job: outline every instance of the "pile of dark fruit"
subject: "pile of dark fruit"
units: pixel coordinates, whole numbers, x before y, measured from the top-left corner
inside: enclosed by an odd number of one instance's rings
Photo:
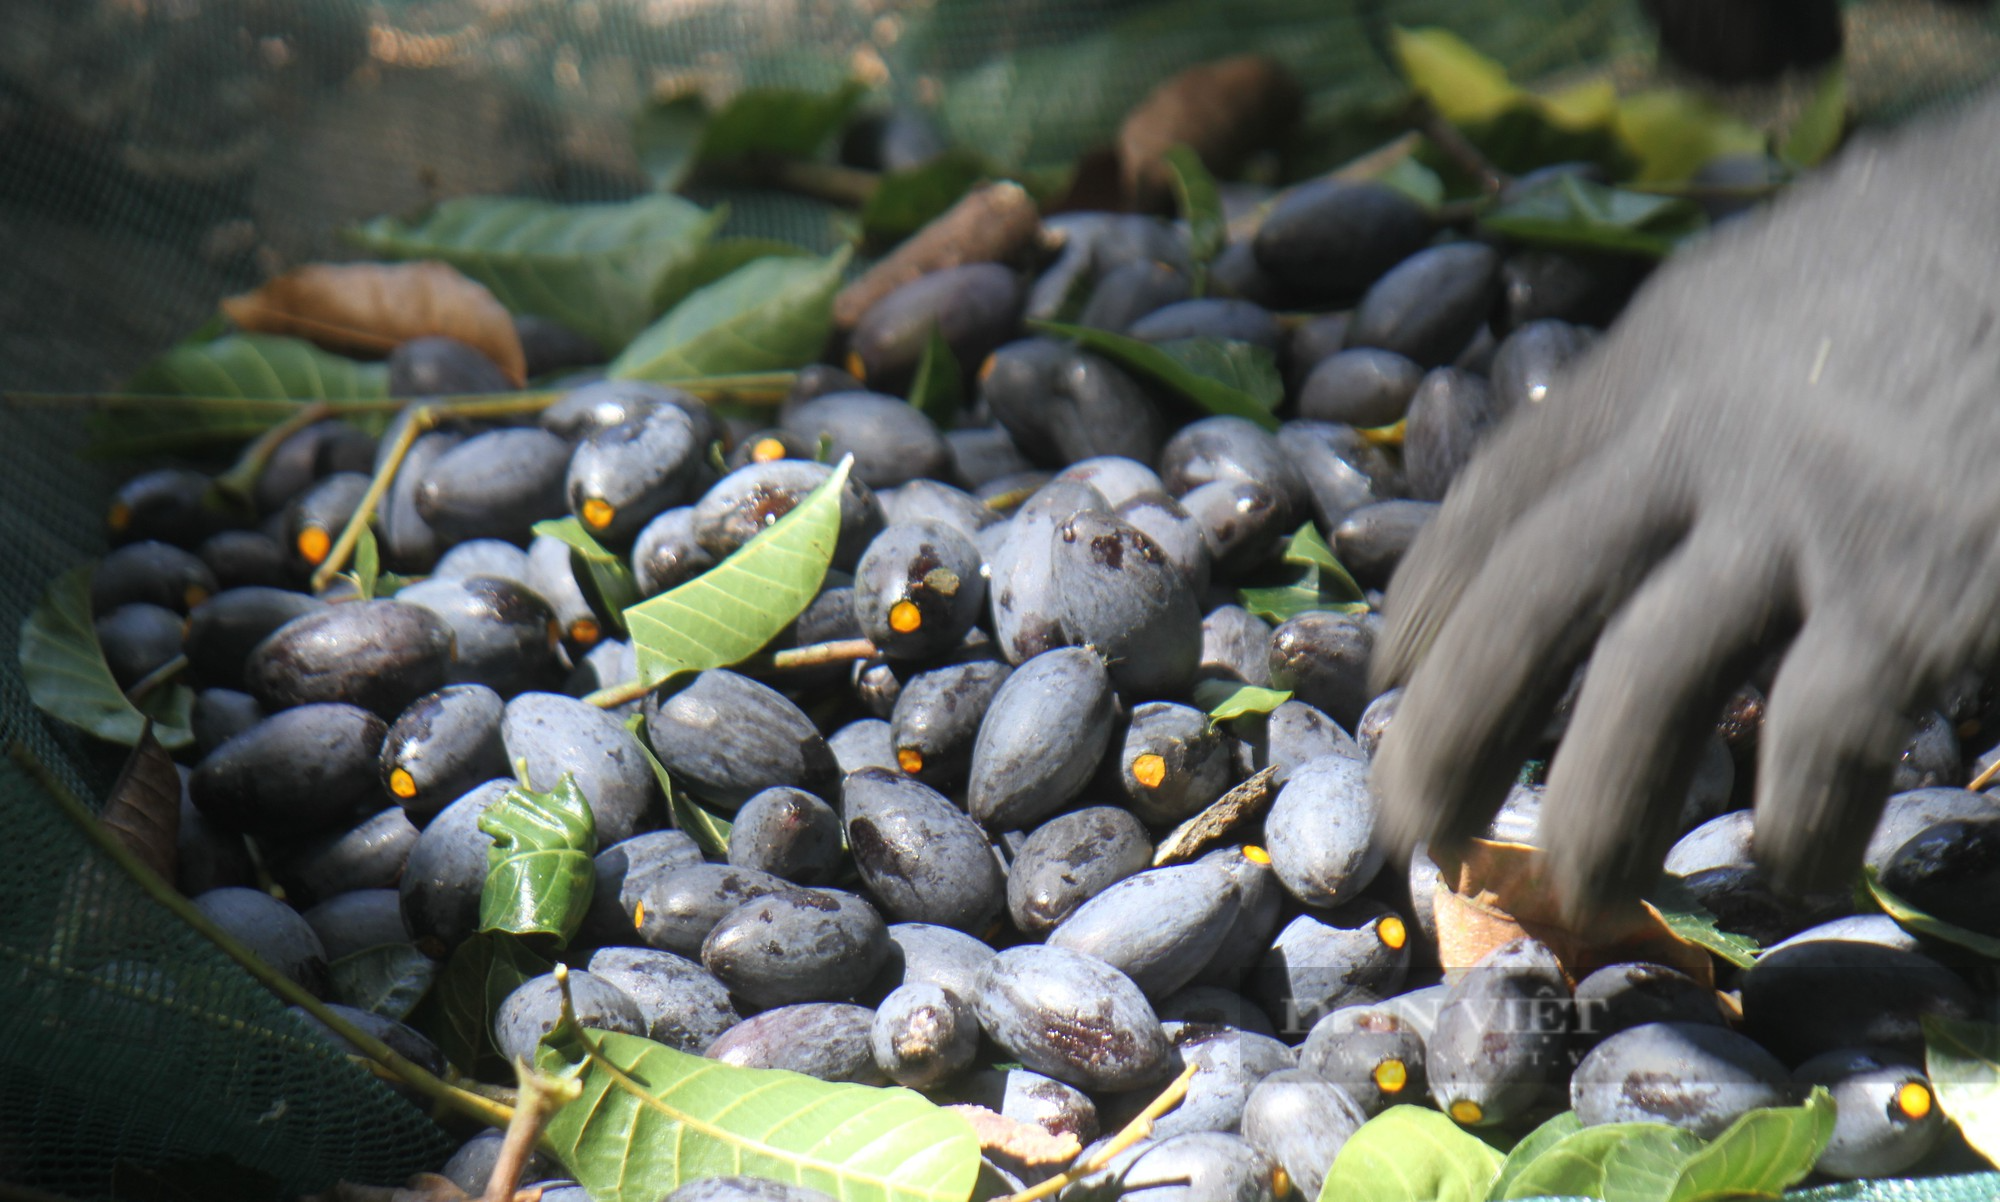
[[[521,322],[531,378],[563,369],[552,404],[515,423],[447,419],[409,440],[329,419],[290,432],[264,462],[247,522],[225,518],[203,473],[153,470],[119,489],[89,595],[105,659],[125,686],[184,656],[194,699],[177,883],[211,918],[322,997],[347,996],[329,967],[390,946],[443,966],[430,1001],[346,1012],[419,1062],[503,1081],[559,1022],[558,958],[578,1022],[728,1063],[915,1090],[942,1102],[978,1104],[1084,1148],[1120,1128],[1191,1064],[1187,1096],[1082,1188],[1198,1201],[1318,1194],[1344,1144],[1372,1117],[1409,1102],[1502,1141],[1572,1107],[1571,1127],[1643,1120],[1711,1141],[1745,1115],[1801,1105],[1821,1085],[1839,1109],[1813,1168],[1829,1177],[1897,1175],[1971,1163],[1931,1091],[1921,1018],[1971,1019],[1990,1003],[1946,934],[1995,934],[1996,805],[1967,789],[1956,738],[1982,715],[1973,691],[1912,744],[1868,862],[1924,935],[1845,896],[1783,899],[1763,884],[1747,848],[1759,698],[1737,697],[1697,775],[1671,861],[1684,917],[1706,907],[1750,966],[1585,960],[1524,934],[1443,972],[1440,869],[1424,854],[1390,865],[1376,846],[1367,764],[1397,705],[1366,682],[1380,589],[1484,435],[1589,345],[1645,271],[1640,260],[1477,237],[1380,183],[1323,181],[1293,189],[1208,264],[1166,217],[1079,212],[1046,220],[1026,259],[941,266],[880,292],[770,411],[715,407],[677,388],[574,370],[546,322]],[[614,587],[620,572],[647,598],[696,580],[802,503],[849,458],[830,563],[817,594],[756,657],[644,687]],[[587,802],[596,858],[580,931],[524,948],[474,1032],[440,995],[483,934],[493,805],[569,778]],[[1203,412],[1200,394],[1026,322],[1056,319],[1174,351],[1216,346],[1276,368],[1284,386],[1269,419]],[[467,345],[433,337],[404,343],[389,361],[394,396],[502,392],[507,375]],[[364,504],[386,574],[307,582]],[[944,424],[905,397],[960,364],[965,412]],[[1533,843],[1538,786],[1523,782],[1495,823],[1494,840]],[[994,1149],[985,1180],[1002,1191],[1066,1167]],[[500,1145],[492,1133],[470,1141],[445,1171],[477,1193]],[[566,517],[587,539],[534,531]]]

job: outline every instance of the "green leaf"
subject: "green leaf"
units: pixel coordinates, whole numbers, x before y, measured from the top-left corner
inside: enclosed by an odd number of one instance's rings
[[[641,599],[641,592],[630,568],[623,559],[596,540],[575,516],[558,519],[547,519],[533,524],[533,533],[557,539],[572,548],[573,567],[579,568],[578,577],[595,595],[594,609],[606,616],[617,633],[624,634],[623,618],[624,610]]]
[[[1320,1202],[1481,1202],[1504,1159],[1501,1154],[1436,1110],[1410,1105],[1396,1105],[1370,1119],[1345,1142],[1327,1173],[1319,1197]]]
[[[1524,1168],[1557,1143],[1583,1128],[1581,1120],[1573,1111],[1565,1111],[1543,1123],[1519,1141],[1509,1152],[1489,1191],[1489,1197],[1496,1200],[1505,1198],[1512,1182]]]
[[[487,286],[509,310],[547,317],[597,342],[608,354],[624,346],[655,316],[661,282],[708,241],[726,214],[704,210],[679,197],[654,195],[616,204],[561,204],[516,198],[478,197],[447,200],[416,224],[381,217],[350,232],[351,239],[371,253],[395,259],[440,259]]]
[[[1785,1189],[1807,1176],[1832,1137],[1837,1109],[1827,1089],[1816,1086],[1802,1106],[1757,1109],[1743,1115],[1682,1165],[1666,1202],[1699,1202],[1739,1196],[1778,1197]]]
[[[927,416],[943,431],[955,426],[963,399],[964,388],[963,373],[955,354],[938,329],[933,325],[908,394],[909,403]]]
[[[1747,936],[1721,930],[1717,925],[1715,916],[1706,909],[1696,895],[1678,877],[1663,875],[1653,889],[1649,901],[1676,936],[1702,947],[1739,967],[1748,968],[1754,964],[1760,947],[1757,941]]]
[[[1921,1018],[1925,1041],[1925,1067],[1941,1111],[1956,1123],[1966,1142],[1991,1163],[2000,1164],[2000,1025],[1926,1015]]]
[[[1247,586],[1238,589],[1240,603],[1252,613],[1273,623],[1280,624],[1302,613],[1324,611],[1354,614],[1367,612],[1370,606],[1364,601],[1344,601],[1329,597],[1322,592],[1319,583],[1319,569],[1310,566],[1293,583],[1273,586]]]
[[[821,352],[831,327],[831,304],[849,254],[845,249],[825,259],[760,258],[693,292],[631,342],[608,368],[608,376],[666,382],[699,376],[788,369],[808,363]]]
[[[946,211],[977,184],[991,176],[991,169],[979,155],[953,149],[917,167],[883,174],[859,215],[865,236],[886,243],[909,236]]]
[[[1529,243],[1664,256],[1688,236],[1702,228],[1704,221],[1698,208],[1680,199],[1623,191],[1566,174],[1549,179],[1482,217],[1481,222],[1486,229]]]
[[[429,991],[440,970],[436,961],[409,943],[391,943],[358,950],[330,962],[330,1000],[401,1021],[408,1017]]]
[[[1778,150],[1778,159],[1795,169],[1809,168],[1823,161],[1839,146],[1846,122],[1847,87],[1844,65],[1837,61],[1822,72],[1810,100],[1787,132]]]
[[[1868,895],[1877,906],[1905,929],[1914,934],[1953,944],[1990,959],[2000,960],[2000,940],[1929,915],[1882,885],[1873,867],[1864,867],[1863,878]]]
[[[669,774],[647,741],[643,732],[644,716],[636,713],[626,720],[625,725],[654,774],[663,794],[667,799],[675,827],[690,836],[707,855],[721,859],[727,859],[733,824],[697,803],[682,791],[675,788]]]
[[[593,857],[598,847],[594,819],[587,800],[567,771],[551,791],[538,792],[516,785],[479,817],[477,827],[494,839],[488,850],[488,870],[481,893],[479,927],[480,932],[552,936],[559,947],[567,945],[579,929],[588,911],[595,883]]]
[[[52,582],[19,628],[19,664],[32,702],[44,712],[106,741],[136,747],[149,718],[160,745],[171,750],[186,747],[194,741],[189,723],[194,691],[177,681],[155,688],[140,706],[133,706],[113,677],[95,632],[90,599],[91,566],[66,571]]]
[[[1396,161],[1375,178],[1375,182],[1399,191],[1426,208],[1434,208],[1443,202],[1445,195],[1445,186],[1438,173],[1413,157],[1403,157]]]
[[[841,495],[853,463],[850,455],[799,504],[708,572],[625,610],[641,679],[654,685],[677,673],[732,665],[757,652],[803,611],[822,584],[839,534]]]
[[[632,130],[633,149],[640,166],[661,192],[674,192],[683,184],[694,168],[703,130],[708,120],[705,104],[698,95],[686,95],[648,104],[634,118]]]
[[[1193,696],[1195,705],[1206,710],[1213,721],[1224,721],[1252,714],[1267,714],[1292,697],[1291,692],[1219,680],[1204,680],[1194,685]]]
[[[1172,174],[1180,212],[1190,229],[1189,253],[1193,271],[1193,296],[1204,295],[1208,264],[1221,252],[1227,239],[1227,224],[1216,183],[1198,154],[1189,146],[1182,144],[1169,149],[1163,159]]]
[[[121,408],[114,412],[93,414],[87,424],[92,455],[134,457],[250,440],[293,415],[277,402],[372,400],[387,398],[387,364],[363,363],[326,352],[303,340],[264,334],[232,334],[208,340],[181,342],[129,379],[124,390],[135,394],[205,398],[200,405],[164,404],[155,409]]]
[[[662,277],[654,292],[652,313],[664,313],[692,293],[713,283],[758,260],[768,258],[810,258],[812,254],[803,247],[771,239],[733,236],[718,238],[709,242],[674,264]]]
[[[1212,414],[1243,417],[1268,430],[1276,431],[1278,423],[1271,410],[1282,398],[1282,384],[1268,351],[1245,344],[1205,338],[1180,339],[1158,345],[1108,331],[1057,322],[1030,320],[1025,324],[1033,331],[1074,341],[1164,385]]]
[[[352,578],[356,585],[360,598],[365,601],[376,597],[381,574],[379,548],[372,527],[364,525],[360,532],[354,553]]]
[[[1494,1199],[1527,1199],[1548,1196],[1567,1196],[1627,1200],[1653,1199],[1664,1202],[1682,1164],[1702,1146],[1700,1138],[1664,1123],[1628,1122],[1580,1128],[1542,1148],[1514,1170],[1504,1192],[1495,1186]]]
[[[852,79],[830,93],[774,88],[751,88],[738,93],[708,118],[696,154],[697,166],[723,162],[756,153],[803,157],[813,156],[845,122],[868,89]]]
[[[762,1176],[820,1190],[846,1202],[963,1202],[971,1190],[980,1162],[979,1142],[966,1122],[909,1090],[826,1082],[791,1072],[736,1067],[677,1051],[638,1036],[582,1031],[569,1022],[550,1034],[537,1061],[547,1071],[573,1073],[582,1085],[581,1096],[555,1113],[543,1141],[596,1202],[654,1202],[688,1180],[724,1174]]]
[[[1283,555],[1284,562],[1317,568],[1319,572],[1318,585],[1322,595],[1348,601],[1361,600],[1365,595],[1363,590],[1347,571],[1312,523],[1307,521],[1289,540]]]
[[[453,950],[437,978],[417,1025],[434,1039],[448,1060],[467,1074],[502,1067],[491,1033],[492,1016],[506,996],[526,981],[551,970],[554,964],[529,948],[519,937],[498,933],[474,933]]]

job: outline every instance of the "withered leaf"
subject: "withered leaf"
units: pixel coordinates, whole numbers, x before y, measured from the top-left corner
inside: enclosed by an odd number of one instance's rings
[[[404,342],[427,336],[447,336],[468,344],[490,357],[517,386],[525,383],[525,356],[510,314],[486,287],[440,261],[404,263],[310,264],[271,279],[258,289],[222,300],[223,312],[243,331],[300,337],[333,352],[368,357],[382,357]]]
[[[101,823],[164,880],[175,880],[180,819],[180,779],[173,760],[154,735],[149,721],[116,778],[100,816]]]
[[[1583,929],[1571,928],[1561,917],[1557,895],[1547,880],[1545,852],[1531,845],[1471,839],[1457,857],[1433,854],[1443,871],[1434,899],[1440,958],[1447,970],[1472,966],[1490,950],[1525,934],[1547,944],[1573,982],[1601,966],[1644,960],[1677,968],[1702,984],[1713,986],[1713,962],[1706,950],[1677,936],[1649,903],[1595,916]]]
[[[1000,1154],[1024,1165],[1062,1165],[1074,1160],[1081,1151],[1081,1144],[1073,1132],[1052,1133],[1041,1126],[1019,1122],[983,1106],[966,1104],[944,1107],[966,1120],[971,1125],[983,1151]]]

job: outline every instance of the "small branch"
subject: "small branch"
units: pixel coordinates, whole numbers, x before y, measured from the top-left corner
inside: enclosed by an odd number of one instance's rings
[[[298,1006],[402,1082],[441,1106],[493,1126],[507,1126],[513,1111],[476,1094],[456,1088],[397,1053],[381,1040],[358,1028],[284,974],[277,971],[208,918],[101,824],[88,806],[70,791],[22,742],[13,741],[8,754],[21,769],[37,780],[62,812],[104,856],[113,861],[151,899],[210,942],[284,1002]]]
[[[759,154],[749,157],[742,163],[740,171],[729,172],[730,176],[740,175],[748,182],[795,193],[844,207],[859,208],[866,205],[880,187],[881,177],[879,173],[785,156]]]
[[[1995,761],[1975,776],[1966,786],[1969,791],[1977,793],[1982,791],[2000,776],[2000,756],[1996,756]]]
[[[755,657],[738,666],[746,671],[785,672],[873,658],[880,650],[867,638],[858,638],[812,644],[776,652],[767,657]]]
[[[517,1056],[514,1066],[518,1083],[518,1100],[506,1129],[502,1145],[490,1174],[482,1202],[513,1202],[521,1176],[548,1122],[564,1105],[580,1096],[582,1082],[542,1073]]]
[[[591,693],[581,699],[587,704],[606,709],[614,708],[642,698],[656,687],[659,682],[649,683],[640,678],[620,684],[609,686]]]
[[[1150,1135],[1154,1121],[1184,1098],[1190,1081],[1200,1066],[1191,1062],[1155,1099],[1085,1163],[1074,1167],[1033,1187],[1002,1198],[997,1202],[1035,1202],[1053,1196],[1068,1186],[1104,1168],[1119,1154]]]
[[[411,412],[391,447],[378,465],[368,487],[338,538],[311,577],[310,584],[314,594],[324,590],[345,565],[357,545],[361,532],[368,528],[381,499],[386,493],[416,440],[435,426],[438,419],[438,410],[426,404]]]
[[[228,471],[216,477],[214,486],[233,497],[247,502],[254,494],[255,487],[273,453],[280,445],[294,434],[332,415],[334,411],[325,401],[304,406],[296,414],[261,434],[245,448],[238,460]]]
[[[879,654],[879,649],[867,638],[831,641],[778,651],[767,656],[757,656],[739,662],[731,667],[745,674],[779,673],[868,659]],[[642,698],[665,681],[635,679],[589,693],[581,700],[600,708],[614,708]]]
[[[1405,111],[1406,122],[1421,132],[1447,157],[1462,170],[1473,177],[1482,191],[1488,195],[1496,195],[1512,178],[1499,169],[1468,141],[1458,129],[1443,119],[1427,101],[1419,99],[1413,101]]]
[[[177,655],[134,683],[125,693],[126,700],[136,706],[160,686],[171,680],[188,667],[189,661],[185,655]]]

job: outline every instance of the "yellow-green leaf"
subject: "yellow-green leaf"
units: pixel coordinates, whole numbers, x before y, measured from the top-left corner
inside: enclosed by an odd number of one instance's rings
[[[1868,866],[1863,872],[1865,888],[1873,902],[1899,925],[1914,934],[1956,945],[1990,959],[2000,960],[2000,939],[1961,927],[1928,914],[1882,885],[1875,870]]]
[[[691,294],[635,338],[607,369],[610,376],[663,382],[712,375],[780,370],[805,365],[821,352],[830,330],[832,299],[851,251],[844,249],[825,259],[759,258]]]
[[[1825,1087],[1815,1087],[1803,1106],[1763,1108],[1744,1114],[1681,1166],[1668,1202],[1699,1202],[1745,1196],[1774,1198],[1809,1174],[1833,1134],[1836,1106]]]
[[[1403,78],[1447,121],[1457,125],[1491,119],[1517,101],[1521,93],[1509,80],[1504,68],[1449,31],[1439,28],[1393,29],[1391,47]]]
[[[1619,137],[1639,163],[1634,183],[1674,183],[1686,181],[1701,167],[1716,157],[1733,154],[1762,154],[1764,135],[1689,91],[1661,89],[1628,96],[1620,102],[1615,125]]]
[[[688,1180],[742,1173],[807,1186],[848,1202],[964,1202],[980,1169],[979,1142],[965,1120],[904,1089],[827,1082],[785,1071],[742,1068],[677,1051],[637,1036],[579,1030],[567,1023],[549,1036],[537,1061],[547,1071],[573,1073],[582,1085],[582,1095],[556,1112],[543,1141],[595,1202],[655,1202]]]
[[[1245,684],[1235,684],[1222,680],[1208,680],[1197,683],[1193,691],[1194,703],[1207,711],[1210,718],[1218,722],[1254,714],[1267,714],[1292,697],[1292,691],[1276,690]]]
[[[641,679],[654,685],[678,673],[732,665],[757,652],[791,622],[817,594],[832,558],[840,527],[840,499],[853,463],[850,455],[799,504],[708,572],[624,611]]]
[[[1370,1119],[1346,1141],[1330,1167],[1318,1197],[1320,1202],[1482,1202],[1503,1161],[1503,1155],[1434,1109],[1399,1104]]]
[[[1927,1014],[1921,1019],[1925,1038],[1926,1068],[1942,1112],[1956,1123],[1967,1143],[1990,1162],[2000,1166],[2000,1026],[1982,1022],[1957,1020]]]

